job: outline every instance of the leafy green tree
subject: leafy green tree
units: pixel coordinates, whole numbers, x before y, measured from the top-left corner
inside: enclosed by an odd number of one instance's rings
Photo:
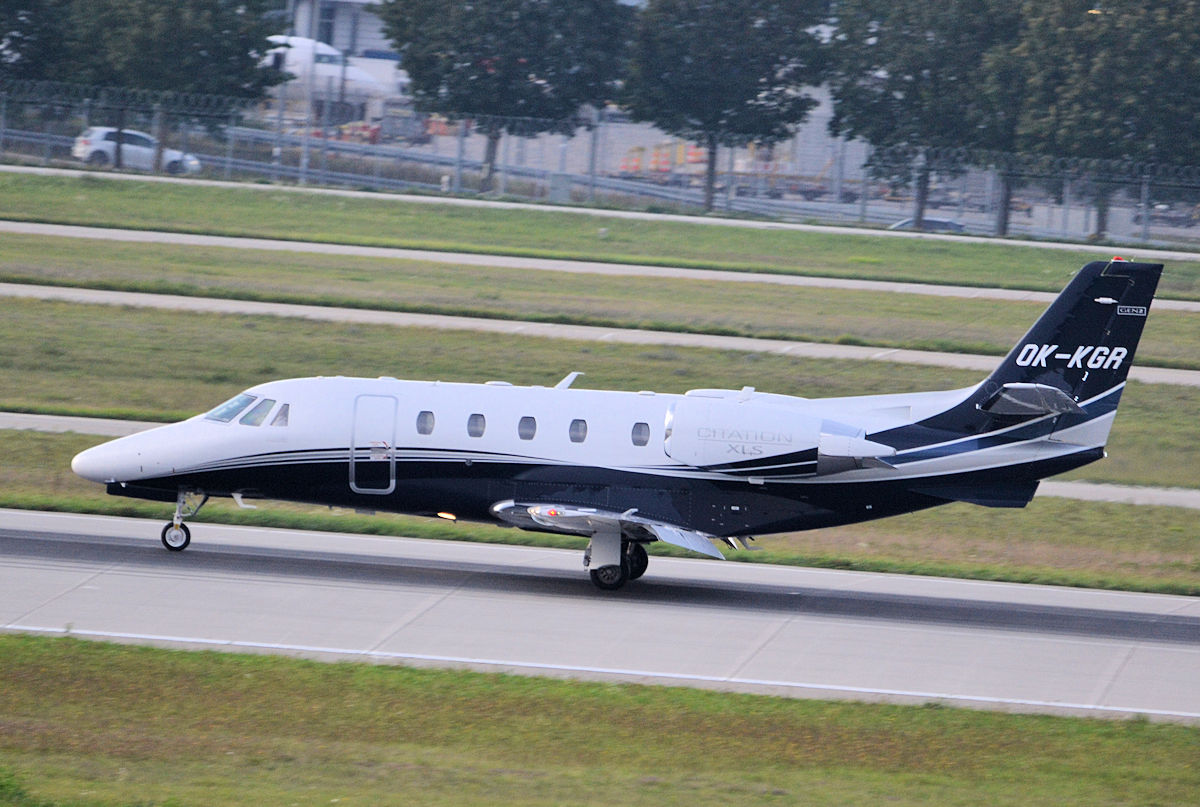
[[[268,49],[274,46],[266,40],[277,24],[263,15],[279,5],[275,0],[83,0],[73,0],[72,50],[78,60],[75,79],[88,83],[157,90],[257,98],[283,79],[281,71],[259,64]]]
[[[770,144],[789,137],[817,102],[801,88],[822,83],[823,49],[813,29],[821,20],[825,3],[814,0],[650,0],[638,17],[623,100],[635,119],[651,122],[666,132],[702,144],[707,150],[704,202],[706,211],[713,208],[717,147],[741,145],[752,142]]]
[[[258,98],[284,77],[280,71],[259,63],[271,45],[265,37],[277,31],[264,13],[277,9],[278,0],[13,0],[4,0],[0,15],[7,31],[0,63],[8,77],[179,92]]]
[[[632,11],[615,0],[386,0],[375,10],[384,23],[386,34],[401,52],[417,108],[456,117],[471,116],[488,137],[482,190],[489,190],[499,142],[504,132],[528,134],[559,129],[585,104],[599,105],[610,98],[621,72]]]
[[[916,227],[921,226],[932,171],[962,169],[923,158],[938,149],[979,148],[1012,150],[1024,94],[1022,65],[1013,55],[1021,29],[1020,6],[1006,0],[842,0],[836,4],[836,21],[831,41],[832,67],[830,85],[834,103],[833,132],[863,139],[877,149],[909,154],[915,163]],[[1007,228],[1007,190],[1001,224]],[[907,160],[901,170],[908,174],[911,164]]]
[[[63,50],[71,0],[0,0],[0,78],[23,80],[43,80],[61,78],[53,72],[63,64]]]
[[[1176,165],[1200,165],[1200,34],[1200,2],[1196,0],[1107,0],[1101,3],[1082,0],[1045,0],[1024,3],[1028,30],[1015,54],[1027,64],[1027,98],[1020,126],[1021,144],[1028,150],[1047,155],[1102,160],[1123,160]],[[1095,238],[1105,237],[1109,200],[1117,186],[1100,178],[1089,186],[1098,211]]]

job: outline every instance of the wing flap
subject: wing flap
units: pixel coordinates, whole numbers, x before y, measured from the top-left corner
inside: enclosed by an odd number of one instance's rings
[[[712,542],[713,537],[705,533],[637,515],[635,510],[620,512],[578,506],[538,503],[518,503],[508,500],[493,505],[491,511],[499,519],[513,525],[527,529],[541,529],[556,532],[590,535],[606,530],[616,529],[623,533],[639,531],[647,532],[658,540],[718,559],[725,558]]]

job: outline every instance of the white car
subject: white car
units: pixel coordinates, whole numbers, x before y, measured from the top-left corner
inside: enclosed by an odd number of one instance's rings
[[[90,127],[75,139],[71,155],[76,159],[97,167],[115,166],[118,131],[115,127]],[[136,130],[126,129],[121,131],[121,167],[152,171],[157,141],[150,135]],[[164,147],[162,154],[162,168],[170,174],[198,173],[201,169],[201,163],[195,155]]]

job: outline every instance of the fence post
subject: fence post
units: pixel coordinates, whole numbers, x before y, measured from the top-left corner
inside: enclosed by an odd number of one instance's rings
[[[725,209],[732,212],[733,187],[734,181],[735,159],[735,146],[731,145],[727,146],[728,150],[727,171],[725,187]]]
[[[322,126],[321,139],[322,147],[320,163],[320,170],[322,175],[321,182],[329,185],[328,172],[328,136],[331,123],[331,113],[333,89],[333,76],[327,76],[326,97],[322,112]]]
[[[0,93],[0,153],[5,152],[5,145],[4,143],[7,125],[7,93]]]
[[[1065,175],[1063,182],[1063,202],[1062,225],[1062,235],[1069,238],[1069,218],[1071,203],[1071,191],[1072,181],[1070,177]]]
[[[860,189],[859,221],[864,224],[867,220],[868,206],[868,198],[871,186],[868,166],[872,157],[872,152],[869,148],[862,165],[862,177]]]
[[[227,138],[226,157],[223,178],[227,181],[231,179],[232,163],[235,151],[236,130],[237,117],[236,113],[231,111],[226,132]]]
[[[1150,199],[1150,179],[1148,171],[1143,174],[1140,204],[1142,219],[1142,232],[1141,239],[1144,241],[1149,241],[1150,235],[1150,219],[1151,217],[1149,199]]]
[[[152,134],[155,139],[155,149],[151,168],[153,173],[161,173],[163,168],[162,162],[165,143],[164,132],[164,117],[161,104],[155,104],[153,108],[152,130]]]
[[[509,160],[510,146],[513,135],[507,132],[502,141],[502,145],[501,164],[499,172],[500,176],[499,181],[498,194],[503,197],[507,192],[507,181],[509,170]]]
[[[840,220],[840,206],[843,202],[845,161],[846,142],[844,137],[839,137],[832,146],[834,166],[833,185],[833,201],[839,211]]]
[[[588,175],[589,173],[589,184],[588,199],[590,203],[594,203],[596,195],[598,144],[601,119],[601,111],[593,108],[593,124],[590,134]]]
[[[462,193],[463,165],[465,148],[466,128],[466,119],[459,120],[457,136],[457,145],[453,185],[453,191],[456,195]]]

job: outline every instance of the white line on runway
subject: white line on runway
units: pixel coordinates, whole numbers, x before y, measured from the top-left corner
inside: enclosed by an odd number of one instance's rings
[[[993,697],[958,693],[945,693],[850,686],[830,684],[691,674],[507,660],[449,656],[276,643],[102,631],[9,624],[4,626],[6,631],[76,636],[90,638],[173,644],[209,646],[237,649],[350,656],[382,661],[406,661],[531,670],[670,682],[685,682],[826,692],[842,694],[908,698],[930,701],[954,701],[988,705],[1056,709],[1114,714],[1142,715],[1192,720],[1200,720],[1200,712],[1192,712],[1094,704]]]

